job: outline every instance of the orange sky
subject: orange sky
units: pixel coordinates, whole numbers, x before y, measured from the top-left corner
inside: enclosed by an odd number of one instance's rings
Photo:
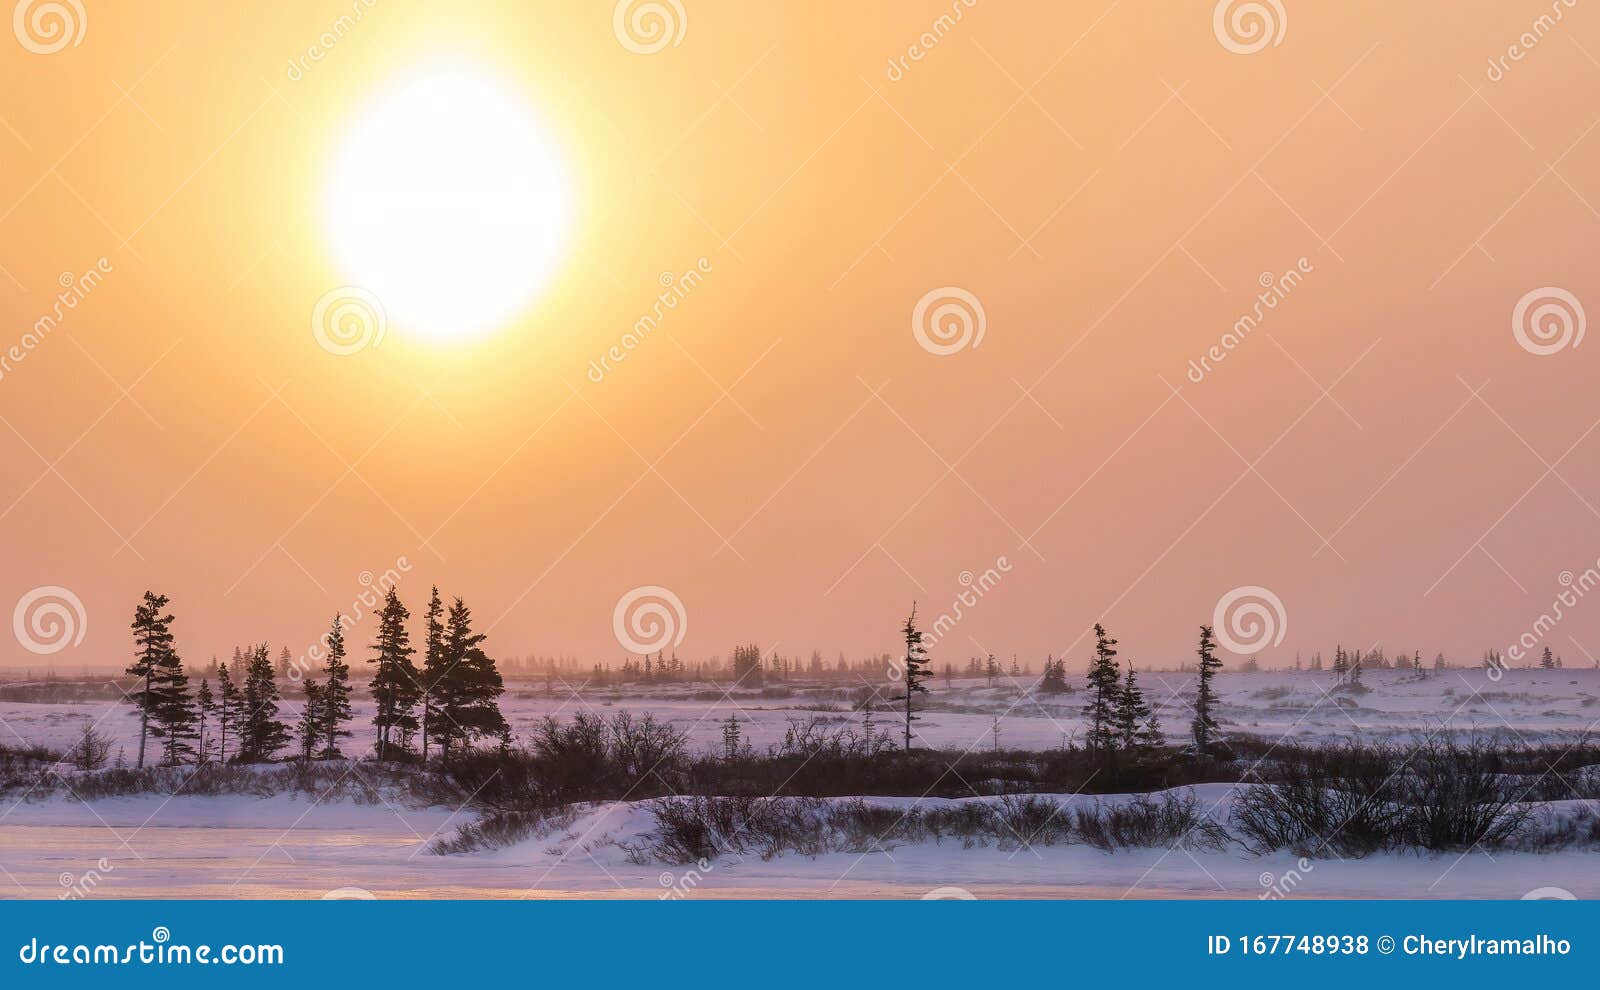
[[[934,651],[940,663],[979,652],[1082,655],[1082,633],[1102,618],[1135,659],[1176,661],[1230,589],[1261,585],[1282,603],[1283,640],[1262,653],[1273,664],[1338,642],[1466,657],[1513,642],[1600,553],[1600,395],[1592,386],[1600,344],[1535,354],[1511,330],[1519,298],[1551,286],[1600,311],[1593,244],[1600,227],[1600,14],[1582,1],[1419,3],[1282,1],[1264,46],[1215,30],[1213,2],[976,3],[895,69],[951,2],[768,4],[683,0],[680,43],[643,55],[618,40],[611,4],[374,1],[318,60],[290,70],[352,4],[82,3],[75,44],[0,42],[0,307],[7,349],[54,307],[63,274],[103,273],[51,335],[0,370],[0,606],[59,585],[82,601],[84,638],[45,655],[5,638],[0,663],[71,666],[123,661],[134,600],[148,587],[172,595],[181,649],[193,660],[260,638],[301,651],[364,590],[359,576],[409,562],[401,592],[416,608],[432,582],[469,600],[500,654],[563,652],[618,662],[613,607],[634,587],[670,588],[688,616],[679,653],[705,657],[754,639],[785,654],[888,649],[913,597],[930,617],[950,611],[965,572],[1005,571]],[[320,349],[310,329],[317,299],[344,282],[321,235],[321,190],[331,158],[361,107],[440,57],[481,66],[539,110],[574,178],[574,237],[544,296],[513,323],[467,347],[425,342],[396,320],[380,345],[343,357]],[[985,311],[982,345],[935,355],[911,331],[918,299],[947,286],[970,292]],[[648,339],[596,383],[587,370],[654,305],[661,277],[700,267],[704,278]],[[1261,278],[1298,269],[1300,282],[1209,375],[1188,370],[1255,306]],[[1600,601],[1578,604],[1546,638],[1571,664],[1600,651]]]

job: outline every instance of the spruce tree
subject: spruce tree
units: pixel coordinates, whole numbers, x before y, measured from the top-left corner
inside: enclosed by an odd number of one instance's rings
[[[323,700],[322,691],[316,682],[308,678],[303,683],[304,697],[304,704],[298,724],[301,760],[308,762],[313,758],[318,743],[323,737],[323,729],[324,723],[322,709]]]
[[[1147,725],[1151,717],[1151,710],[1144,700],[1142,690],[1137,686],[1136,675],[1130,659],[1125,679],[1118,692],[1115,716],[1117,742],[1120,748],[1130,753],[1141,754],[1147,743]]]
[[[1119,688],[1119,672],[1116,660],[1116,640],[1109,637],[1101,624],[1096,622],[1094,629],[1096,639],[1095,654],[1088,671],[1089,699],[1084,711],[1088,721],[1086,744],[1091,751],[1106,753],[1114,750],[1117,742],[1116,716]]]
[[[1202,625],[1198,650],[1199,683],[1195,704],[1195,713],[1191,726],[1197,756],[1203,759],[1207,757],[1212,743],[1219,730],[1212,714],[1216,699],[1211,682],[1215,671],[1221,668],[1222,664],[1215,654],[1216,647],[1211,626]]]
[[[353,716],[350,701],[351,690],[349,683],[350,669],[345,659],[346,651],[342,630],[342,616],[335,615],[328,636],[328,654],[323,671],[325,679],[322,688],[320,715],[320,734],[323,741],[322,759],[337,759],[342,757],[337,744],[339,739],[352,735],[345,726]]]
[[[234,674],[227,672],[226,662],[216,665],[216,740],[219,744],[216,748],[216,761],[227,764],[227,730],[234,728],[234,718],[238,708],[238,691],[234,687]]]
[[[913,706],[914,695],[928,693],[923,682],[932,676],[931,660],[923,646],[923,634],[916,626],[916,602],[902,629],[906,652],[904,660],[904,694],[896,699],[904,702],[904,747],[907,752],[911,750],[912,724],[916,719]]]
[[[376,667],[370,684],[376,710],[373,721],[378,730],[377,758],[381,761],[395,758],[404,751],[406,741],[418,726],[414,711],[421,692],[419,674],[411,658],[415,651],[409,644],[409,634],[405,625],[410,615],[394,588],[389,588],[380,616],[377,637],[372,647],[377,653],[370,662]]]
[[[289,742],[289,730],[278,718],[280,697],[276,683],[274,668],[267,645],[263,643],[255,648],[249,659],[247,674],[243,690],[242,709],[239,718],[239,760],[245,762],[269,761]]]
[[[425,638],[423,667],[421,672],[422,704],[421,734],[422,738],[422,758],[425,763],[428,757],[430,737],[449,738],[448,727],[439,726],[435,718],[430,728],[430,721],[437,704],[437,694],[449,668],[445,653],[445,627],[442,620],[445,614],[437,586],[433,586],[425,614]]]
[[[228,730],[233,728],[237,736],[240,700],[238,689],[234,683],[227,662],[218,665],[218,679],[219,685],[218,696],[219,762],[226,763],[227,755]],[[237,658],[234,670],[241,670]],[[236,659],[240,654],[236,647],[235,652]]]
[[[141,723],[137,767],[144,768],[147,736],[163,734],[163,725],[180,718],[179,701],[186,701],[186,677],[175,649],[171,626],[174,616],[164,613],[170,598],[146,590],[142,603],[136,609],[132,627],[135,643],[135,659],[125,672],[142,680],[131,697],[139,711]]]
[[[210,745],[206,732],[208,716],[215,712],[215,700],[207,679],[203,677],[196,696],[198,720],[198,763],[208,763]]]
[[[1070,692],[1066,681],[1065,666],[1064,661],[1058,662],[1047,656],[1039,688],[1040,693],[1049,694],[1060,694]]]
[[[1554,669],[1556,665],[1551,648],[1547,645],[1543,650],[1540,661],[1540,667],[1547,670]]]
[[[185,756],[195,756],[195,748],[191,743],[197,741],[197,714],[195,704],[188,691],[188,679],[180,662],[169,683],[169,692],[151,714],[152,721],[151,734],[164,739],[164,763],[170,767],[180,764]]]
[[[498,698],[504,691],[502,678],[493,660],[480,647],[486,635],[472,631],[470,608],[458,596],[450,607],[442,641],[444,666],[435,688],[437,713],[435,734],[440,743],[442,759],[448,762],[453,743],[467,744],[486,736],[504,739],[509,730],[498,705]]]

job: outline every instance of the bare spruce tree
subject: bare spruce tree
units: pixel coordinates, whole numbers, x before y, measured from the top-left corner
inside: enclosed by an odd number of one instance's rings
[[[932,676],[931,661],[923,644],[923,634],[916,626],[916,606],[915,602],[902,630],[906,652],[904,660],[904,696],[895,700],[903,700],[905,706],[904,747],[907,752],[911,750],[912,724],[915,719],[913,701],[916,694],[926,694],[927,690],[923,682]]]
[[[342,630],[342,616],[335,615],[328,636],[328,654],[324,668],[325,680],[322,686],[321,706],[319,710],[320,733],[324,743],[320,756],[324,759],[338,759],[341,755],[338,746],[338,739],[352,735],[345,726],[352,717],[349,680],[350,670],[346,659],[346,650]]]
[[[1114,752],[1117,742],[1116,712],[1118,701],[1120,676],[1117,661],[1117,640],[1110,637],[1101,623],[1095,623],[1094,630],[1096,639],[1095,654],[1088,671],[1088,683],[1089,699],[1084,710],[1088,723],[1086,744],[1090,750],[1101,754]]]
[[[139,678],[141,682],[130,696],[139,710],[141,723],[137,767],[142,768],[145,764],[147,737],[152,734],[152,719],[156,722],[154,735],[163,735],[163,724],[172,719],[182,720],[177,709],[187,702],[186,676],[175,648],[171,627],[174,617],[165,611],[170,598],[146,590],[142,603],[137,606],[132,626],[135,643],[135,659],[125,672]]]
[[[1196,754],[1202,759],[1208,756],[1210,747],[1219,730],[1211,713],[1216,700],[1211,681],[1215,673],[1222,665],[1215,652],[1216,647],[1211,626],[1202,625],[1198,650],[1199,685],[1196,697],[1192,729]]]

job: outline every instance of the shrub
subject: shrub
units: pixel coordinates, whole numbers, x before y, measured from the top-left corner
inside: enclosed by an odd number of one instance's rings
[[[1097,801],[1092,807],[1078,809],[1075,818],[1076,832],[1084,842],[1108,852],[1123,848],[1166,846],[1213,850],[1222,849],[1230,839],[1226,830],[1202,811],[1194,793],[1167,791],[1155,798],[1143,794],[1130,801],[1108,804]]]

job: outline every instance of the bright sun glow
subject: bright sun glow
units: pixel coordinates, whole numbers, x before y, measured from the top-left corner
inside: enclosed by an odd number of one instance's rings
[[[569,182],[557,150],[530,110],[507,85],[475,71],[452,69],[415,77],[382,97],[353,125],[329,175],[324,214],[335,258],[348,282],[374,293],[397,329],[440,341],[460,341],[496,328],[525,308],[551,278],[566,240],[571,208]]]

